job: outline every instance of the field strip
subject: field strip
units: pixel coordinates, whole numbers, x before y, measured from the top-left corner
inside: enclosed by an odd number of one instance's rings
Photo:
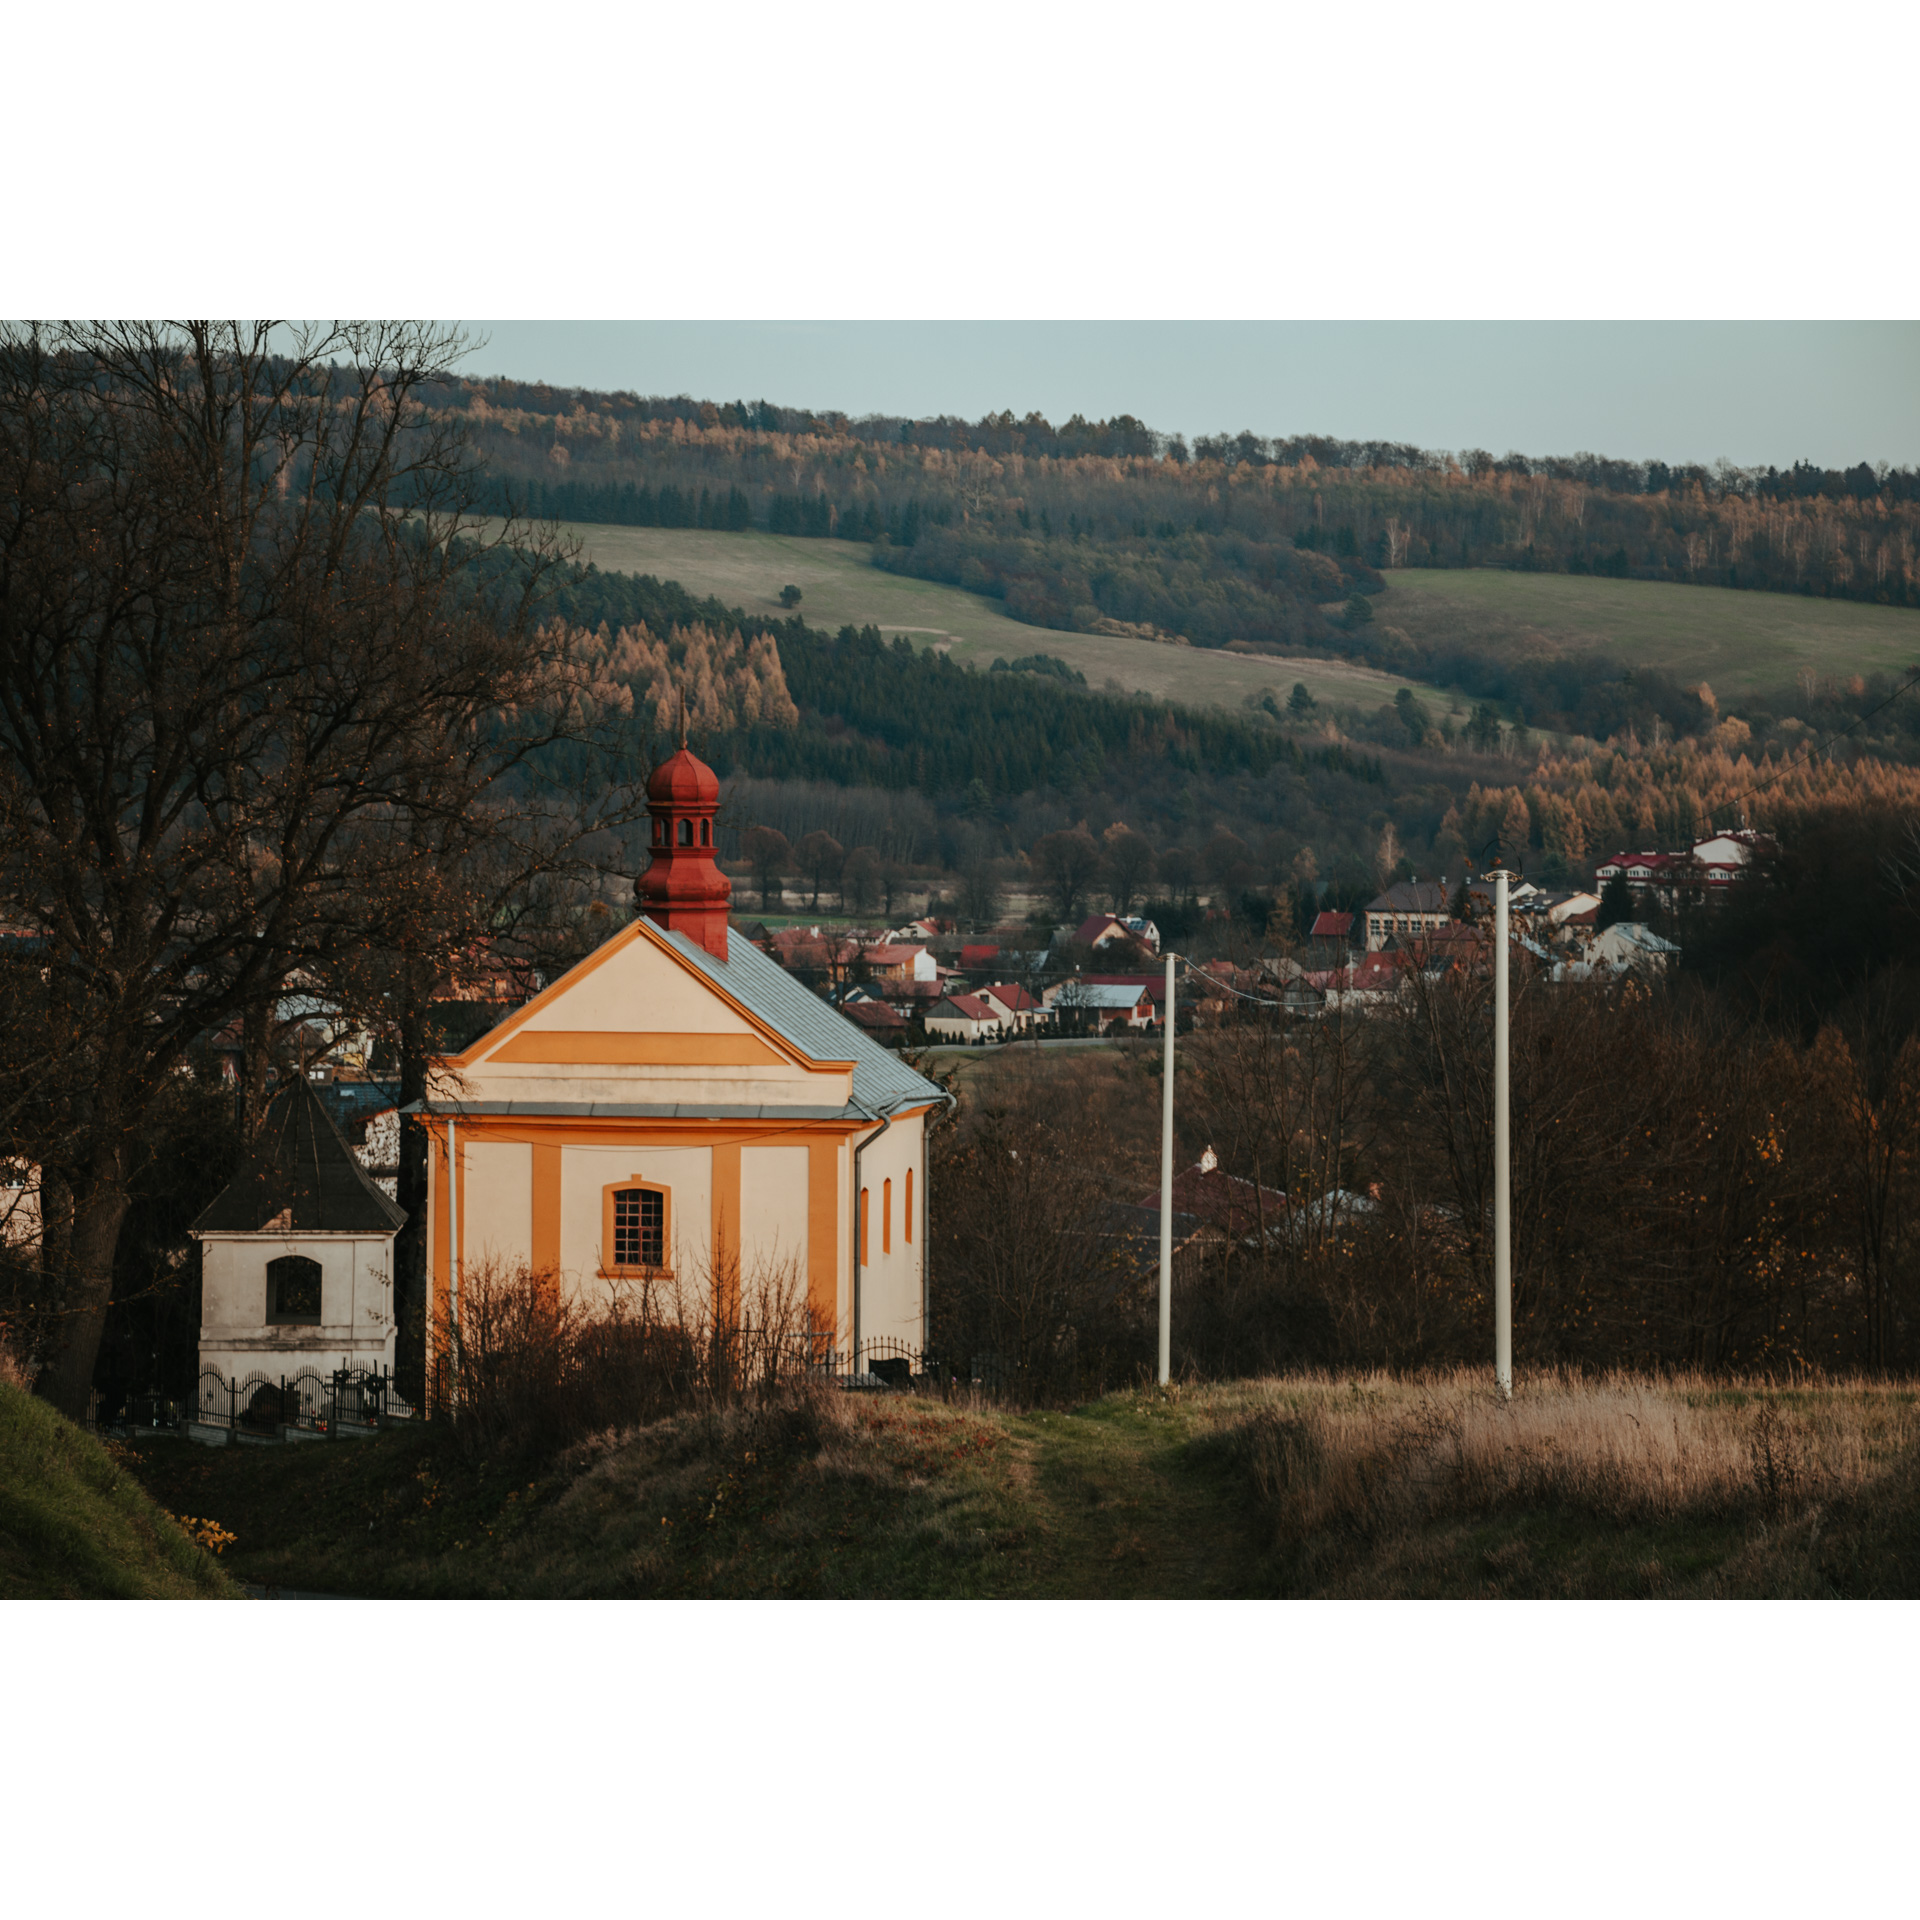
[[[797,610],[809,623],[831,631],[844,624],[873,625],[889,636],[902,635],[984,670],[995,660],[1046,652],[1085,674],[1088,684],[1190,705],[1239,710],[1268,692],[1283,704],[1297,681],[1321,704],[1378,706],[1409,685],[1446,711],[1466,711],[1460,697],[1344,661],[1280,657],[1171,646],[1133,637],[1075,633],[1034,627],[1010,619],[990,600],[947,585],[884,572],[870,565],[869,549],[857,543],[772,535],[566,523],[562,530],[580,542],[581,557],[604,570],[650,574],[749,613],[779,615],[781,586],[796,585],[803,595]]]

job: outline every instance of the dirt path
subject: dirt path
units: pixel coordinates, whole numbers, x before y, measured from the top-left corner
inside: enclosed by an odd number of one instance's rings
[[[1028,1450],[1032,1503],[1043,1534],[1032,1570],[1032,1592],[1049,1597],[1218,1598],[1241,1594],[1252,1557],[1246,1516],[1229,1466],[1189,1454],[1190,1423],[1183,1411],[1145,1396],[1111,1399],[1072,1412],[1031,1415],[1013,1424]]]

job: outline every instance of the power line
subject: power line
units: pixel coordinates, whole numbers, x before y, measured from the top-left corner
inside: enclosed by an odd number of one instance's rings
[[[1805,757],[1799,761],[1789,760],[1772,774],[1720,803],[1728,807],[1735,806],[1808,764],[1838,741],[1849,736],[1904,695],[1920,685],[1920,667],[1909,669],[1908,677],[1885,698],[1858,716],[1847,726],[1837,730],[1807,749]]]

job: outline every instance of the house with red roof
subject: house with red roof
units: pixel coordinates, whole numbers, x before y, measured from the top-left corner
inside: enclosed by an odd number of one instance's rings
[[[884,1044],[905,1037],[910,1023],[894,1006],[882,1000],[863,999],[844,1002],[840,1009],[844,1017]]]
[[[1153,922],[1139,917],[1124,918],[1110,913],[1099,913],[1089,917],[1076,929],[1073,937],[1077,943],[1097,949],[1115,941],[1137,944],[1153,952],[1158,952],[1160,943],[1159,930]]]
[[[950,995],[939,1000],[924,1016],[924,1025],[929,1035],[945,1040],[971,1044],[996,1036],[1002,1031],[1002,1011],[977,995],[963,993]]]
[[[960,967],[963,972],[973,973],[993,968],[1000,958],[1001,948],[996,944],[963,944],[960,951]]]
[[[1330,1008],[1347,1008],[1356,1010],[1384,1005],[1400,992],[1413,956],[1408,951],[1371,952],[1348,967],[1336,970],[1329,976],[1326,986],[1327,1004]]]
[[[999,1010],[1003,1018],[1003,1025],[1013,1031],[1022,1033],[1030,1031],[1037,1025],[1052,1020],[1052,1010],[1046,1007],[1023,987],[1014,983],[1000,983],[979,988],[975,997]]]
[[[1270,1241],[1284,1234],[1290,1201],[1286,1192],[1229,1175],[1221,1167],[1210,1145],[1197,1163],[1175,1175],[1172,1185],[1172,1209],[1175,1251],[1198,1245],[1258,1247],[1263,1233]],[[1157,1184],[1136,1203],[1158,1233],[1161,1197]]]
[[[1617,853],[1596,867],[1596,882],[1602,884],[1614,878],[1624,878],[1637,894],[1652,894],[1669,902],[1685,892],[1709,899],[1721,896],[1744,876],[1755,860],[1771,851],[1774,843],[1765,834],[1743,829],[1711,835],[1684,851],[1665,852],[1649,851]]]
[[[861,948],[859,957],[874,979],[885,984],[931,984],[938,979],[937,961],[926,945],[888,942]]]

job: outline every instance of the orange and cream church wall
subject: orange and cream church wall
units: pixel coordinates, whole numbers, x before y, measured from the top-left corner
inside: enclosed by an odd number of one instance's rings
[[[570,1293],[591,1301],[607,1296],[609,1192],[638,1187],[662,1195],[663,1266],[691,1290],[711,1287],[716,1243],[737,1259],[749,1313],[757,1281],[792,1281],[842,1352],[855,1341],[854,1252],[859,1251],[858,1339],[924,1345],[925,1203],[925,1116],[915,1111],[885,1129],[707,1122],[708,1142],[676,1138],[671,1123],[581,1139],[567,1123],[488,1115],[456,1120],[459,1270],[528,1268],[557,1274]],[[437,1122],[430,1160],[429,1232],[436,1296],[446,1288],[452,1254],[444,1119]],[[852,1188],[854,1143],[864,1135],[858,1217]]]
[[[861,1261],[860,1342],[894,1338],[916,1347],[923,1345],[924,1259],[924,1117],[917,1114],[896,1121],[886,1132],[870,1138],[860,1158],[862,1224],[859,1228]]]

